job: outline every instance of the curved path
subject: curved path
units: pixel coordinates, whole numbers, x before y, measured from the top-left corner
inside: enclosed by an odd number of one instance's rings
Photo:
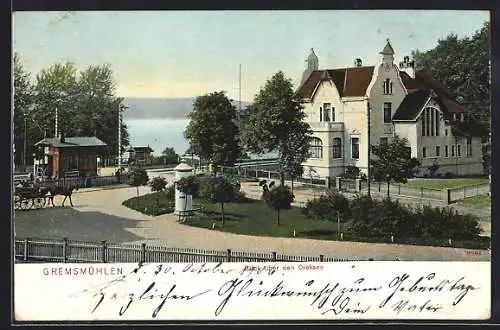
[[[121,205],[122,201],[136,195],[136,189],[131,187],[123,187],[115,189],[81,190],[73,196],[74,208],[66,207],[48,208],[36,211],[17,212],[15,219],[17,237],[63,238],[98,241],[105,240],[112,242],[144,242],[182,248],[191,248],[211,250],[220,250],[247,251],[267,253],[274,251],[280,254],[307,255],[318,255],[365,260],[372,258],[376,260],[397,260],[456,261],[463,260],[490,261],[489,251],[474,251],[461,249],[387,244],[330,241],[307,239],[246,236],[192,227],[177,222],[177,217],[171,214],[154,217],[145,215]],[[149,187],[140,187],[140,194],[149,193]],[[58,206],[62,201],[59,196],[55,201]]]

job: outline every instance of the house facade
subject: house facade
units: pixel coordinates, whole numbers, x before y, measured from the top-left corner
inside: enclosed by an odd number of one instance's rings
[[[36,176],[41,175],[56,179],[66,177],[70,174],[74,176],[84,177],[97,175],[97,157],[107,145],[102,141],[96,137],[66,137],[62,136],[59,138],[46,138],[35,144],[39,149],[39,157],[35,161],[35,166]]]
[[[387,39],[387,43],[380,53],[380,62],[374,66],[363,66],[361,59],[356,59],[354,67],[319,70],[317,57],[312,49],[298,91],[304,102],[305,119],[311,127],[313,134],[310,146],[310,157],[303,165],[307,168],[311,168],[321,177],[336,177],[343,174],[347,166],[357,166],[362,172],[367,173],[369,144],[374,145],[389,142],[393,136],[397,135],[408,140],[410,154],[421,162],[418,175],[423,176],[429,173],[429,167],[435,164],[439,165],[436,173],[464,175],[483,174],[481,138],[483,129],[471,113],[455,102],[447,90],[424,71],[417,71],[408,56],[396,66],[393,47]]]
[[[132,163],[138,165],[151,165],[152,163],[152,155],[153,149],[148,146],[146,147],[133,147],[126,150],[127,157],[127,163]]]

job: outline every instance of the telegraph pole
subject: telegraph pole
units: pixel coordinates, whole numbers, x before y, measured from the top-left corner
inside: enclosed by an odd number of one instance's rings
[[[26,113],[23,113],[24,121],[24,131],[23,148],[23,171],[26,171],[26,146],[27,132],[27,128]]]
[[[371,117],[370,104],[368,101],[367,106],[367,117],[368,127],[367,131],[368,151],[367,158],[368,162],[367,173],[367,180],[368,196],[371,197],[371,190],[370,177],[371,173],[370,169],[371,155]]]
[[[241,64],[239,64],[239,114],[241,114]]]
[[[118,167],[120,170],[121,166],[121,109],[122,111],[120,102],[118,105]]]

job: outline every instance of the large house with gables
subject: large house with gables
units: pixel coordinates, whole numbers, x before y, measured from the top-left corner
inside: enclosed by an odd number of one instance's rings
[[[416,157],[421,163],[418,175],[423,176],[429,172],[429,167],[434,164],[439,165],[437,173],[462,175],[483,174],[481,138],[484,129],[469,111],[456,103],[446,88],[423,71],[415,69],[414,63],[407,56],[397,65],[395,61],[393,48],[388,40],[381,53],[380,63],[375,66],[363,66],[361,59],[356,59],[353,67],[332,69],[319,69],[317,57],[312,49],[306,61],[307,64],[298,91],[304,102],[305,119],[314,131],[310,147],[310,158],[302,165],[314,169],[318,176],[334,178],[343,174],[347,166],[353,165],[366,174],[368,165],[368,134],[370,130],[370,144],[387,143],[395,134],[408,140],[411,157]]]

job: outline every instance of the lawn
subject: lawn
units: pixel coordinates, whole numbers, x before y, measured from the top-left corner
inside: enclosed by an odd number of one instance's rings
[[[477,207],[487,207],[491,206],[491,197],[487,195],[481,195],[483,196],[478,196],[460,201],[460,203]]]
[[[226,217],[224,231],[241,234],[261,236],[292,237],[294,229],[297,237],[309,237],[335,239],[337,234],[337,223],[330,221],[317,221],[306,218],[301,212],[301,208],[297,207],[280,211],[280,225],[277,224],[277,212],[269,208],[264,201],[254,200],[247,199],[245,202],[225,204],[224,209]],[[213,204],[202,201],[195,201],[195,204],[202,207],[202,213],[185,223],[188,225],[211,229],[214,223],[216,229],[222,230],[222,223],[220,215],[221,208],[219,204]]]
[[[436,178],[434,179],[417,179],[409,180],[405,185],[412,188],[432,188],[436,189],[449,188],[454,188],[474,185],[478,184],[489,183],[489,178],[452,178],[448,179],[444,178]]]
[[[295,230],[295,237],[334,240],[338,239],[338,230],[336,221],[308,219],[302,212],[302,208],[298,207],[280,211],[280,224],[277,223],[277,212],[269,208],[264,201],[245,198],[237,202],[224,204],[225,224],[222,229],[221,212],[221,204],[213,204],[202,199],[194,199],[194,207],[199,210],[192,218],[183,223],[185,225],[246,235],[280,237],[294,237]],[[156,215],[172,212],[173,197],[169,197],[165,194],[154,193],[132,198],[123,202],[124,205],[136,210],[147,214]],[[344,240],[380,243],[390,243],[390,236],[378,237],[361,237],[350,229],[349,223],[341,223],[341,230]],[[394,243],[418,245],[448,246],[448,241],[443,239],[439,240],[409,239],[400,240],[396,238]],[[481,248],[489,242],[462,242],[456,241],[454,247]]]

